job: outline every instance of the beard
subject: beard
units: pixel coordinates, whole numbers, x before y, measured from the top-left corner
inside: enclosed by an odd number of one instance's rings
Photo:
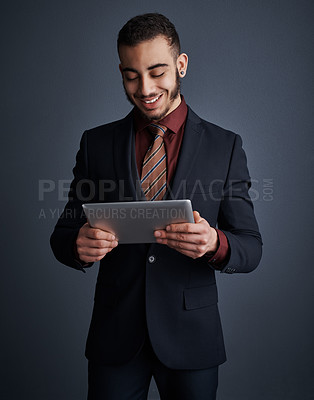
[[[170,93],[170,98],[169,103],[166,107],[165,110],[158,115],[155,115],[154,118],[150,118],[143,112],[139,109],[133,100],[129,95],[126,90],[125,86],[123,81],[123,84],[124,90],[128,101],[134,106],[135,106],[137,110],[141,115],[143,118],[149,121],[159,121],[165,117],[169,111],[174,101],[178,96],[180,93],[180,76],[178,70],[176,70],[176,78],[175,85],[171,92]],[[155,96],[155,94],[149,96],[151,96],[151,97]]]

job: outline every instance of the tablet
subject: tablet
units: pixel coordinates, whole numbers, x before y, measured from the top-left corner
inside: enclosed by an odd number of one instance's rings
[[[147,201],[127,202],[105,203],[95,203],[83,204],[83,209],[89,223],[92,227],[111,232],[116,236],[119,242],[123,244],[136,243],[155,243],[156,239],[153,234],[155,230],[164,229],[168,225],[172,223],[181,223],[185,222],[194,223],[193,211],[190,200],[164,200],[160,201]]]

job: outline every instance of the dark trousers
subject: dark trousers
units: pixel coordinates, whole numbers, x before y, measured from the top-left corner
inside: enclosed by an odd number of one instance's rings
[[[152,375],[154,377],[160,396],[161,400],[215,400],[218,382],[218,366],[213,368],[198,370],[176,370],[170,369],[163,365],[156,357],[150,344],[146,342],[142,349],[136,357],[126,364],[117,366],[110,366],[99,364],[89,361],[88,370],[88,400],[146,400]]]

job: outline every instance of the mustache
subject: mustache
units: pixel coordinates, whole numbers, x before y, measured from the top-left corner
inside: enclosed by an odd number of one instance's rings
[[[163,93],[151,93],[151,94],[144,96],[146,95],[137,95],[133,96],[135,97],[142,100],[148,99],[153,97],[157,97],[161,95]]]

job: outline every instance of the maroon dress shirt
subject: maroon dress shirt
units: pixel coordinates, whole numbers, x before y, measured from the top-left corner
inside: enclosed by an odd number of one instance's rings
[[[159,122],[162,125],[167,127],[167,130],[164,136],[164,140],[167,157],[167,185],[171,184],[176,168],[184,132],[184,131],[188,109],[183,96],[181,94],[181,102],[178,107]],[[138,111],[135,108],[134,115],[135,132],[136,132],[135,140],[136,160],[139,176],[141,176],[142,166],[146,152],[153,139],[152,133],[147,128],[150,122],[142,117]],[[229,260],[229,247],[227,239],[224,233],[218,229],[216,229],[218,236],[218,247],[216,252],[205,255],[208,261],[214,268],[219,269],[223,268]]]

